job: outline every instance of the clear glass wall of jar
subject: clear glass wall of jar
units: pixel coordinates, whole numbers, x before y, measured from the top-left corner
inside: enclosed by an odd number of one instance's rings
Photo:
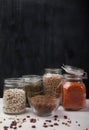
[[[43,84],[44,92],[47,93],[49,91],[53,91],[51,90],[56,91],[57,95],[59,96],[60,94],[60,101],[61,99],[62,93],[61,92],[61,88],[62,76],[63,78],[62,74],[62,70],[61,69],[53,68],[47,68],[46,67],[45,72],[43,76]]]
[[[42,84],[42,77],[39,75],[23,75],[22,77],[24,80],[24,88],[26,95],[26,106],[29,106],[28,99],[28,92],[30,95],[31,96],[35,93],[33,92],[37,92],[38,90],[38,92],[42,90],[43,89]]]
[[[65,74],[64,77],[63,85],[62,85],[63,87],[62,92],[63,94],[62,99],[63,107],[68,110],[78,110],[85,107],[86,105],[86,90],[85,83],[84,85],[82,78],[84,77],[77,75],[73,75]]]
[[[7,78],[9,79],[5,79],[4,82],[3,98],[3,109],[4,113],[9,114],[19,114],[24,112],[26,107],[26,102],[25,91],[23,89],[23,80],[20,78]]]

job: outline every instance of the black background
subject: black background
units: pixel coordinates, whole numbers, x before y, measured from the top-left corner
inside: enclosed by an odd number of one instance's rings
[[[0,0],[0,97],[2,97],[3,91],[3,82],[5,78],[12,77],[17,77],[28,74],[43,74],[44,68],[49,67],[54,67],[58,68],[59,67],[63,64],[71,65],[84,69],[89,75],[89,45],[88,41],[89,39],[88,35],[89,27],[89,23],[88,16],[89,18],[88,8],[88,4],[86,0],[82,2],[81,0],[73,0],[75,1],[67,0]],[[85,82],[87,90],[87,98],[89,98],[89,80],[88,78]]]

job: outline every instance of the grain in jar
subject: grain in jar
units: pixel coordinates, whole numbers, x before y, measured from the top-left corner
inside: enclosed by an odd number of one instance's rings
[[[86,87],[83,81],[83,78],[86,78],[86,76],[84,76],[84,71],[78,68],[69,66],[65,66],[64,69],[65,69],[67,73],[69,72],[69,74],[65,74],[63,76],[64,78],[62,86],[63,86],[62,93],[63,93],[62,98],[63,107],[68,110],[78,110],[85,107],[86,105]]]
[[[51,90],[56,91],[57,91],[57,95],[60,95],[61,97],[61,86],[62,78],[62,74],[61,69],[51,68],[53,69],[47,68],[46,67],[45,72],[43,76],[43,85],[44,91],[45,93]]]
[[[23,83],[22,79],[18,78],[7,78],[9,79],[5,79],[4,84],[3,100],[3,112],[7,114],[19,114],[25,111],[26,106],[26,102],[25,91],[23,89]]]

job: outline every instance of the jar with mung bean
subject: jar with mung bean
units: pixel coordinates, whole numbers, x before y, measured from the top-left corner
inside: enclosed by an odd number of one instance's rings
[[[20,78],[7,78],[9,79],[5,79],[4,82],[3,98],[3,109],[4,113],[9,114],[19,114],[24,112],[26,107],[26,101],[25,92],[23,88],[23,80]]]
[[[23,75],[22,77],[24,80],[24,88],[26,96],[26,106],[29,107],[28,98],[28,94],[29,92],[30,96],[33,96],[34,92],[38,92],[42,90],[43,89],[42,84],[42,77],[39,75]]]

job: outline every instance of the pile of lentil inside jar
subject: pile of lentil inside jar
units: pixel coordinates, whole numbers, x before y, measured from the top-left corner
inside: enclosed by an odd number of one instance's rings
[[[36,95],[38,96],[30,97],[32,98],[28,101],[30,102],[32,107],[35,111],[36,114],[42,116],[51,114],[55,108],[56,109],[59,105],[59,98],[54,97],[56,96],[50,95]]]
[[[15,88],[16,89],[9,89],[4,91],[3,100],[3,110],[4,112],[9,114],[20,113],[24,111],[26,106],[26,101],[25,94],[24,90]]]

